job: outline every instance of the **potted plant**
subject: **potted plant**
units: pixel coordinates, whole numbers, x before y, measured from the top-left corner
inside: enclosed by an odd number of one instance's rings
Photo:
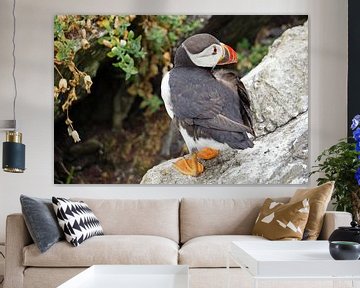
[[[353,219],[359,223],[360,217],[360,115],[357,115],[353,118],[351,128],[353,132],[353,137],[349,137],[349,139],[342,139],[336,144],[325,150],[317,157],[316,161],[318,165],[313,166],[313,171],[309,174],[321,173],[317,181],[319,185],[329,181],[335,181],[334,192],[332,196],[333,202],[337,211],[347,211],[352,213]]]

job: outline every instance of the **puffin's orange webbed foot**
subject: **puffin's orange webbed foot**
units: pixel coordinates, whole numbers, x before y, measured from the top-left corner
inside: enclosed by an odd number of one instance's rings
[[[195,177],[199,176],[204,170],[204,166],[200,163],[198,162],[196,154],[192,154],[190,158],[188,159],[184,158],[179,160],[174,163],[174,167],[180,172],[183,174],[188,175]]]
[[[218,156],[219,154],[219,150],[208,147],[206,147],[197,152],[197,157],[204,160],[209,160],[214,158]]]

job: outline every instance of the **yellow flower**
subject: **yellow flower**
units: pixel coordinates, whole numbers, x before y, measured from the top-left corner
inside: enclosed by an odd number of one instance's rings
[[[92,24],[90,19],[87,19],[86,24],[86,26],[89,30],[91,28]]]
[[[54,98],[57,99],[59,95],[60,91],[58,88],[59,87],[54,86]]]
[[[69,93],[68,96],[68,101],[71,101],[70,105],[72,102],[77,100],[77,96],[75,87],[73,87]]]
[[[122,47],[126,46],[127,43],[126,40],[122,39],[120,41],[120,47]]]
[[[80,142],[81,140],[77,131],[75,130],[74,129],[71,133],[71,137],[72,137],[75,143]]]
[[[68,117],[65,121],[65,124],[70,125],[74,122],[70,119]]]
[[[85,40],[86,36],[86,30],[85,29],[81,29],[81,34],[83,39],[84,38]]]
[[[77,131],[72,129],[71,125],[70,127],[69,125],[67,130],[68,130],[69,137],[70,135],[73,139],[75,143],[80,142],[81,140]]]
[[[60,78],[59,85],[59,90],[62,94],[63,93],[67,91],[67,80],[63,78],[61,80]]]
[[[87,74],[84,78],[85,90],[86,88],[87,93],[91,93],[91,90],[90,89],[93,83],[90,76],[88,75]]]
[[[112,43],[107,40],[103,40],[102,44],[107,47],[111,49],[113,46],[114,45],[110,44]]]
[[[89,47],[90,49],[90,45],[88,41],[89,40],[84,39],[81,40],[81,45],[84,50],[88,49]]]

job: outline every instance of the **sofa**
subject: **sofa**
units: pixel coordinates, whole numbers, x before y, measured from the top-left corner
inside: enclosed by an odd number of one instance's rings
[[[185,198],[180,200],[176,199],[144,199],[138,200],[110,199],[81,199],[89,206],[100,221],[105,235],[90,238],[78,247],[74,247],[64,240],[57,243],[44,253],[40,252],[32,240],[25,224],[22,214],[12,214],[7,217],[6,228],[6,241],[5,288],[45,288],[56,287],[93,264],[151,264],[190,265],[190,288],[224,288],[228,277],[226,266],[228,249],[232,241],[270,241],[258,236],[252,236],[251,232],[260,208],[265,199],[207,199]],[[325,240],[336,227],[350,224],[351,218],[350,213],[329,211],[325,214],[323,227],[320,238]],[[238,287],[244,277],[244,272],[234,263],[230,262],[230,287]],[[276,199],[285,203],[290,199]]]

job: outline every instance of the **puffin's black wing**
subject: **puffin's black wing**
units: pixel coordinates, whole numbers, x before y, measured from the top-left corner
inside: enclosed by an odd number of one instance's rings
[[[242,104],[250,104],[244,87],[245,96],[239,96],[237,86],[227,85],[226,81],[219,81],[209,70],[198,68],[176,67],[171,71],[169,81],[171,93],[171,99],[173,106],[173,110],[175,117],[189,125],[196,125],[211,129],[215,129],[223,131],[240,132],[246,132],[253,133],[252,126],[248,126],[249,120],[245,124],[242,118],[241,108]]]
[[[215,78],[227,85],[232,89],[238,91],[238,95],[240,103],[240,111],[244,124],[251,129],[251,134],[255,136],[255,133],[253,129],[253,124],[250,107],[250,101],[249,96],[245,87],[241,80],[239,74],[233,71],[222,69],[218,70],[214,70],[213,74]]]
[[[226,99],[222,97],[218,90],[218,86],[215,79],[212,77],[211,73],[204,69],[179,67],[171,70],[169,80],[171,95],[171,100],[173,104],[173,111],[176,116],[181,119],[212,119],[222,111]]]

